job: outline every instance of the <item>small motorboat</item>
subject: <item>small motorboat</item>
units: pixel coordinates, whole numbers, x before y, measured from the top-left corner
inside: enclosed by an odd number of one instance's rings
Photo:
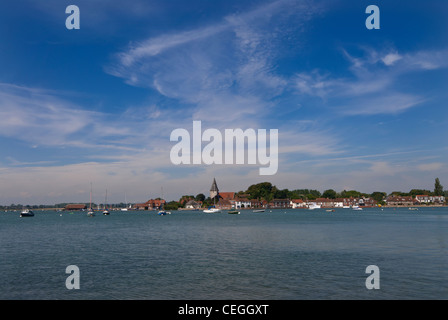
[[[34,215],[33,211],[28,209],[26,209],[22,211],[20,215],[20,217],[33,217]]]
[[[228,214],[240,214],[240,212],[236,210],[232,210],[228,211]]]

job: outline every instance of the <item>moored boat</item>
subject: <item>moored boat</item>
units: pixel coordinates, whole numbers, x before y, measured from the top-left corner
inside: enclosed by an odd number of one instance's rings
[[[321,207],[321,205],[317,205],[317,204],[313,202],[311,203],[310,203],[308,208],[309,210],[320,209]]]
[[[240,214],[240,212],[236,210],[230,210],[229,209],[228,214]]]
[[[110,213],[110,212],[107,208],[107,190],[106,188],[105,202],[104,206],[103,215],[109,215]]]
[[[90,204],[89,209],[87,213],[87,216],[90,217],[94,217],[95,215],[95,213],[92,207],[92,184],[91,182],[90,198]]]
[[[34,216],[34,214],[32,210],[26,209],[22,211],[20,215],[20,217],[30,217]]]

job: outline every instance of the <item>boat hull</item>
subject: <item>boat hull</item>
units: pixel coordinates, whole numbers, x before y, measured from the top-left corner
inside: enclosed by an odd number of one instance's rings
[[[20,215],[20,217],[33,217],[34,215],[33,211],[26,209],[27,210],[23,210]]]
[[[35,215],[32,213],[22,213],[21,212],[20,217],[32,217]]]
[[[204,213],[218,213],[222,211],[219,209],[206,209],[208,210],[203,210]]]

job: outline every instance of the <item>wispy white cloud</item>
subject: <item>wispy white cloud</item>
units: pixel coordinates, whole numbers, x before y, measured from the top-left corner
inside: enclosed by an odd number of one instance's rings
[[[81,106],[70,101],[70,99],[60,97],[61,93],[46,90],[3,83],[0,83],[0,135],[3,139],[10,138],[25,142],[32,148],[44,147],[73,148],[80,150],[89,150],[87,154],[103,155],[106,151],[108,155],[115,154],[119,156],[124,152],[140,152],[146,149],[154,149],[161,145],[162,134],[161,127],[170,128],[167,118],[159,119],[165,112],[155,105],[143,106],[138,108],[133,107],[123,110],[121,115],[114,115],[102,112],[89,110],[87,106]],[[80,152],[78,161],[82,161],[84,153]]]
[[[227,15],[214,24],[190,30],[159,35],[139,42],[132,43],[128,49],[117,54],[117,59],[105,68],[108,73],[123,78],[128,84],[152,88],[162,95],[176,99],[184,105],[185,114],[192,114],[194,118],[226,121],[237,126],[244,124],[240,115],[246,115],[252,124],[266,115],[272,107],[270,101],[283,92],[288,85],[288,81],[275,72],[274,58],[280,54],[279,37],[285,37],[285,32],[272,32],[294,19],[294,29],[288,32],[297,32],[315,14],[322,9],[313,2],[305,1],[279,0],[260,5],[245,12]],[[224,111],[227,117],[221,117]]]
[[[293,80],[293,84],[297,92],[302,95],[315,96],[322,98],[325,103],[331,106],[333,111],[346,115],[398,114],[429,100],[424,94],[415,92],[407,93],[400,88],[401,77],[412,72],[423,72],[434,69],[447,68],[448,64],[442,57],[448,55],[446,50],[400,54],[394,51],[384,53],[370,49],[364,57],[354,57],[345,50],[341,50],[350,63],[349,69],[353,76],[342,78],[316,70],[296,74]]]

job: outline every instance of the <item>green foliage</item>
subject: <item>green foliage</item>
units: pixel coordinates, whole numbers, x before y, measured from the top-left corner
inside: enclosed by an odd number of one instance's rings
[[[350,190],[348,191],[344,190],[340,193],[340,197],[344,198],[348,198],[352,197],[355,198],[359,198],[363,196],[368,196],[368,195],[355,190]]]
[[[322,195],[323,198],[334,199],[335,199],[337,195],[336,191],[332,189],[327,189],[329,190],[325,190]]]
[[[376,191],[378,192],[374,192],[369,196],[372,198],[377,201],[377,202],[382,204],[383,202],[384,204],[384,198],[388,195],[384,192],[380,192]]]
[[[435,181],[434,190],[434,194],[435,196],[439,196],[443,195],[443,187],[440,182],[439,178],[436,178]]]
[[[276,190],[276,187],[273,191],[273,187],[271,183],[267,182],[264,182],[252,185],[247,189],[246,193],[250,195],[250,199],[264,199],[268,200],[270,198],[272,199]]]
[[[195,200],[197,201],[201,201],[203,202],[206,198],[204,194],[200,193],[201,194],[196,195]]]
[[[171,201],[169,202],[164,205],[164,209],[169,210],[178,210],[178,208],[182,205],[179,202],[175,201]]]
[[[413,196],[414,197],[418,195],[431,195],[431,191],[422,189],[412,189],[407,195]]]

